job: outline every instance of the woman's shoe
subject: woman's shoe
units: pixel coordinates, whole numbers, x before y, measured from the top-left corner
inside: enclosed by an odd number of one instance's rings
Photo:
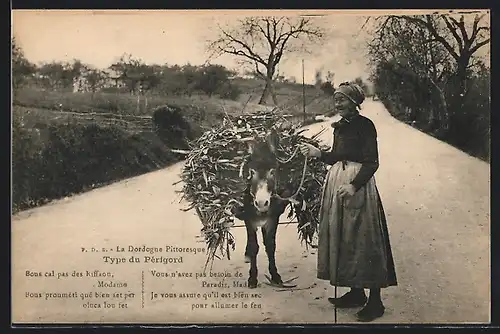
[[[358,312],[356,314],[357,320],[363,322],[370,322],[382,316],[383,316],[384,312],[385,312],[385,308],[382,303],[383,302],[371,302],[369,301],[365,306],[365,307]]]
[[[339,298],[328,298],[328,300],[331,304],[336,305],[337,308],[350,308],[361,307],[366,304],[367,298],[363,290],[361,293],[349,291],[341,297]]]

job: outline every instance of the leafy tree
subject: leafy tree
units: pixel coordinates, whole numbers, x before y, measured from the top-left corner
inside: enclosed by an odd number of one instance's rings
[[[22,49],[16,42],[15,38],[11,38],[11,43],[12,69],[12,81],[14,89],[16,89],[26,83],[26,79],[32,76],[36,71],[36,66],[27,60]]]
[[[489,43],[489,28],[482,21],[485,15],[475,14],[464,14],[458,15],[433,14],[420,16],[387,16],[376,19],[372,38],[368,46],[370,59],[373,70],[371,77],[376,93],[394,116],[403,118],[425,131],[469,152],[484,157],[488,156],[489,130],[489,87],[486,83],[489,79],[489,72],[475,52]]]
[[[55,90],[63,87],[63,83],[65,79],[65,73],[64,75],[65,69],[63,63],[59,62],[53,62],[49,63],[43,63],[40,67],[38,71],[42,79],[43,85],[51,89]]]
[[[201,68],[200,72],[198,85],[199,89],[206,93],[209,97],[216,93],[225,85],[229,84],[230,76],[235,74],[223,66],[219,65],[209,65]]]
[[[118,74],[118,79],[123,82],[131,94],[140,94],[157,86],[159,83],[158,73],[156,73],[157,67],[153,66],[148,66],[139,59],[135,58],[129,54],[123,54],[117,62],[114,63],[108,68]]]
[[[108,75],[105,71],[98,69],[90,67],[91,68],[88,68],[84,75],[85,80],[86,80],[91,92],[94,93],[98,90],[102,88],[109,76]]]
[[[453,124],[453,117],[461,111],[468,92],[471,86],[467,84],[470,76],[470,70],[478,63],[473,54],[489,43],[489,27],[482,23],[485,15],[470,15],[430,14],[418,16],[385,16],[376,18],[374,37],[369,46],[372,64],[394,60],[393,65],[395,71],[413,72],[413,76],[420,76],[422,80],[421,87],[427,86],[432,92],[432,98],[439,102],[437,107],[432,109],[429,119],[429,125],[436,126],[437,121],[440,131],[444,133],[455,130],[450,128]]]

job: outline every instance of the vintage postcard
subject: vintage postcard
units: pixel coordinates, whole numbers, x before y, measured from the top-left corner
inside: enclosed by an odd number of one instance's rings
[[[367,11],[345,10],[261,10],[257,11],[209,10],[12,10],[12,324],[320,324],[390,323],[395,324],[486,324],[490,322],[490,14],[488,10]]]

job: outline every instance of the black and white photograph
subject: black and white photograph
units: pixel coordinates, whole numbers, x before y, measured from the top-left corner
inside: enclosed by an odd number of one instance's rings
[[[11,154],[11,324],[226,324],[329,324],[487,324],[491,323],[490,234],[490,10],[117,10],[12,10],[11,42],[12,113]]]

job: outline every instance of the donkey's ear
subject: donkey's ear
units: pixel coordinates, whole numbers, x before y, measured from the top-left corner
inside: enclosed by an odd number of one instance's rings
[[[255,141],[253,140],[251,140],[247,142],[247,151],[249,154],[253,154],[255,146]]]
[[[267,136],[267,141],[270,147],[273,152],[276,152],[278,147],[279,141],[279,136],[275,128],[272,128]]]

